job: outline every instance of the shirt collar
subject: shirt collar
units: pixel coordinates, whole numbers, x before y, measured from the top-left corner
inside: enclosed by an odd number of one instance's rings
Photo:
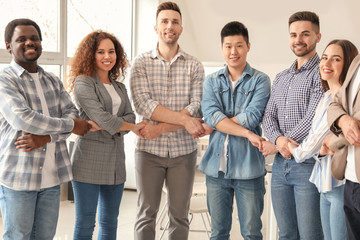
[[[151,55],[151,57],[154,59],[158,58],[159,59],[164,60],[164,59],[159,53],[158,49],[158,45],[152,50]],[[184,58],[185,57],[185,53],[181,48],[180,46],[179,46],[177,54],[175,56],[172,61],[173,61],[180,57]]]
[[[290,68],[290,72],[293,73],[300,72],[308,69],[312,69],[316,64],[317,66],[320,60],[320,59],[316,52],[315,55],[307,61],[304,65],[300,67],[297,71],[295,70],[297,66],[297,60],[295,60],[293,64],[292,64]]]
[[[251,78],[253,75],[254,71],[252,67],[251,67],[249,63],[246,63],[246,66],[244,70],[240,79],[242,79],[244,76],[249,75]],[[226,67],[218,71],[218,74],[219,76],[222,75],[229,78],[229,73],[227,65]],[[237,78],[236,80],[238,80]]]
[[[21,66],[17,63],[16,63],[14,59],[13,59],[10,64],[10,65],[14,70],[17,75],[20,76],[23,74],[24,74],[24,72],[28,73],[28,71]],[[37,68],[37,72],[42,72],[43,70],[38,64]]]

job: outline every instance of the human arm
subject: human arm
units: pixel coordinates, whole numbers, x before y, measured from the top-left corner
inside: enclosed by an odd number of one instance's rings
[[[357,119],[348,115],[342,115],[336,122],[336,124],[341,130],[349,144],[353,145],[357,147],[360,147],[360,121]]]
[[[302,162],[310,158],[315,156],[319,151],[322,145],[322,143],[326,137],[330,132],[327,123],[326,114],[328,106],[330,100],[329,95],[325,95],[320,101],[316,109],[316,113],[313,119],[312,123],[311,128],[308,135],[302,142],[299,146],[297,146],[291,143],[287,143],[290,151],[298,163]]]
[[[16,78],[11,75],[7,75],[3,73],[0,77],[0,100],[2,103],[0,107],[0,111],[5,120],[10,124],[12,128],[18,131],[23,131],[38,135],[56,135],[60,133],[64,133],[68,134],[74,131],[80,134],[84,134],[88,129],[86,124],[75,125],[73,118],[68,115],[62,117],[61,112],[55,117],[47,116],[41,113],[40,114],[40,109],[35,111],[33,106],[37,107],[33,100],[34,94],[33,95],[34,89],[29,86],[23,79]],[[60,102],[58,98],[58,91],[63,91],[63,89],[55,89],[50,91],[50,89],[43,89],[51,95],[51,98],[48,98],[48,105],[55,107]],[[73,106],[70,100],[67,104]],[[76,112],[76,108],[72,108],[74,112]],[[64,111],[62,109],[57,111]]]
[[[224,108],[223,104],[220,99],[221,93],[218,93],[218,91],[214,91],[214,83],[216,82],[218,75],[211,75],[206,78],[204,83],[203,96],[201,104],[205,122],[210,128],[214,128],[218,131],[228,134],[247,138],[251,141],[254,146],[261,147],[261,137],[258,136],[251,131],[239,125],[236,118],[229,118],[224,112]]]
[[[278,149],[276,147],[272,142],[268,141],[263,141],[262,144],[262,148],[261,152],[263,153],[264,157],[268,157],[266,156],[271,155],[278,153]]]
[[[162,83],[157,79],[152,79],[151,69],[153,68],[152,63],[150,60],[140,56],[135,61],[132,67],[131,72],[130,83],[133,102],[136,110],[144,119],[150,119],[158,122],[176,125],[187,128],[193,135],[196,130],[202,130],[200,120],[193,117],[196,116],[200,117],[199,113],[201,93],[201,86],[203,79],[193,70],[190,71],[191,77],[189,81],[190,86],[188,86],[190,91],[188,95],[184,96],[184,102],[188,102],[187,105],[182,105],[183,109],[172,110],[166,107],[165,104],[161,104],[163,100],[160,88],[158,85]],[[179,129],[179,126],[172,126],[168,125],[162,130],[170,131]],[[203,77],[203,69],[201,74]],[[148,72],[150,72],[150,76],[148,76]],[[180,89],[176,91],[182,91]],[[193,127],[193,126],[195,126],[195,131]]]
[[[93,121],[99,126],[110,134],[112,135],[122,130],[119,130],[125,121],[126,123],[125,119],[131,123],[135,123],[135,117],[134,113],[127,108],[130,103],[127,103],[127,96],[123,93],[120,94],[123,104],[126,104],[125,109],[123,115],[119,117],[111,113],[105,109],[105,103],[102,103],[98,94],[100,94],[97,88],[97,84],[94,78],[89,76],[78,76],[75,81],[74,88],[74,97],[75,101],[88,118]]]

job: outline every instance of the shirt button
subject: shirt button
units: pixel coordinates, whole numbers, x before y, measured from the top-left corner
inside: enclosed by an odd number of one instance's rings
[[[44,148],[41,150],[44,152],[47,150]]]
[[[291,87],[288,88],[291,89]]]
[[[286,120],[288,117],[289,116],[285,116]]]
[[[42,169],[42,166],[38,167],[41,169]]]

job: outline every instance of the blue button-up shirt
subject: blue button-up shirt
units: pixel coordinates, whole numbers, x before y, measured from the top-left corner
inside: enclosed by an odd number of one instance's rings
[[[57,77],[46,72],[40,67],[38,67],[39,77],[51,118],[42,114],[42,106],[36,90],[35,82],[27,71],[19,65],[12,61],[11,65],[3,69],[0,73],[0,179],[0,184],[14,190],[27,191],[40,190],[42,175],[42,171],[45,159],[46,151],[46,146],[29,152],[24,152],[20,149],[16,149],[15,144],[16,139],[26,132],[38,135],[51,135],[51,142],[56,142],[55,155],[55,162],[57,169],[57,173],[60,183],[68,181],[72,179],[71,166],[65,141],[71,132],[74,126],[73,118],[77,117],[77,111],[71,100],[69,94],[65,91],[61,82]]]
[[[290,68],[283,71],[277,75],[273,83],[271,95],[265,111],[263,125],[265,135],[273,144],[279,136],[289,137],[299,143],[308,135],[315,112],[316,107],[324,92],[321,85],[321,81],[319,71],[319,62],[320,60],[317,54],[316,54],[311,58],[301,67],[296,72],[297,60],[292,64]]]
[[[219,122],[225,118],[231,118],[236,116],[239,125],[252,131],[261,136],[261,129],[260,125],[262,120],[264,110],[270,94],[270,78],[265,74],[252,68],[248,63],[241,77],[238,81],[232,93],[229,81],[229,74],[227,68],[225,68],[208,76],[204,82],[203,97],[201,104],[204,120],[210,127],[214,128]],[[264,157],[258,148],[254,147],[247,138],[237,136],[229,135],[227,147],[227,162],[225,178],[232,179],[251,179],[262,176],[266,173]],[[209,144],[198,169],[209,176],[218,177],[219,166],[223,150],[226,134],[215,129],[210,136]]]

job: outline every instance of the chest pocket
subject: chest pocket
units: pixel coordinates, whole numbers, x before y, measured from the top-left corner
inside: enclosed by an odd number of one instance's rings
[[[254,94],[255,88],[254,86],[244,88],[244,87],[239,86],[236,90],[236,94],[234,91],[235,110],[235,115],[244,111],[251,101]]]

